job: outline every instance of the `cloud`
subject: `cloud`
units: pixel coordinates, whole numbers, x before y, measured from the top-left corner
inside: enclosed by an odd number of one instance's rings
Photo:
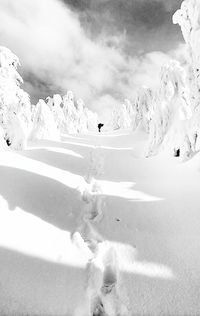
[[[180,6],[182,0],[101,0],[61,0],[65,3],[71,6],[71,8],[80,14],[81,20],[86,29],[89,29],[91,34],[95,36],[104,35],[108,33],[118,35],[125,31],[128,39],[127,43],[130,48],[135,51],[142,48],[146,51],[157,50],[167,50],[172,48],[177,43],[177,39],[181,41],[181,32],[179,31],[179,27],[175,26],[171,23],[172,15]]]
[[[82,25],[79,18],[79,14],[74,12],[62,2],[58,0],[20,0],[16,1],[10,0],[0,0],[0,40],[1,44],[6,46],[19,56],[22,64],[22,70],[25,81],[25,88],[34,97],[34,101],[40,97],[50,95],[57,92],[64,94],[68,90],[73,90],[77,98],[82,97],[88,106],[100,110],[105,107],[105,104],[112,104],[121,102],[125,98],[132,98],[134,94],[134,89],[143,84],[150,85],[155,84],[159,71],[161,65],[169,59],[169,55],[159,52],[155,52],[140,54],[136,56],[131,54],[123,49],[126,38],[126,34],[121,34],[115,37],[105,33],[103,37],[92,38]]]

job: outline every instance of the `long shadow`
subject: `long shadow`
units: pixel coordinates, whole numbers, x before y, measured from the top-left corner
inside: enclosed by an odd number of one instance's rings
[[[85,289],[85,272],[82,268],[46,261],[38,258],[32,257],[26,255],[15,251],[0,247],[0,260],[1,264],[0,275],[0,315],[10,315],[23,316],[28,315],[47,316],[51,315],[58,316],[71,316],[74,308],[83,305]]]
[[[47,316],[51,315],[58,316],[70,316],[74,314],[73,312],[77,307],[82,313],[86,296],[86,288],[85,269],[83,268],[56,263],[29,256],[18,252],[0,247],[0,260],[1,264],[0,275],[1,284],[0,299],[0,315],[14,315],[23,316],[28,315]],[[180,281],[167,279],[153,278],[147,278],[142,273],[138,275],[121,271],[121,277],[126,288],[132,307],[132,316],[145,316],[149,315],[156,316],[161,314],[166,315],[198,315],[199,307],[199,288],[194,292],[189,291],[189,286],[188,281]]]
[[[196,287],[200,280],[200,257],[199,253],[200,235],[198,208],[194,206],[190,208],[186,208],[192,203],[185,203],[177,208],[177,200],[166,201],[166,200],[154,202],[143,203],[110,196],[106,198],[106,210],[103,221],[95,225],[95,229],[107,240],[111,241],[116,244],[119,262],[124,260],[128,256],[130,246],[136,252],[135,257],[131,260],[133,268],[133,273],[123,272],[123,281],[130,296],[134,312],[133,315],[160,315],[161,311],[165,315],[198,315],[200,289]],[[173,275],[172,279],[156,277],[158,271],[160,266],[164,266],[172,271]],[[146,277],[145,272],[146,267],[155,275],[152,277]],[[151,262],[156,263],[155,267],[151,267]],[[124,250],[120,252],[121,245]]]
[[[84,159],[66,154],[62,153],[55,152],[48,149],[39,149],[35,149],[27,150],[20,153],[19,154],[26,157],[42,162],[60,169],[69,171],[75,174],[81,175],[85,175],[88,165],[86,159]]]
[[[4,166],[0,166],[0,193],[7,202],[10,210],[14,210],[17,206],[25,211],[33,214],[48,222],[61,228],[70,231],[75,224],[75,218],[80,211],[81,206],[81,202],[79,198],[79,193],[75,190],[68,187],[55,180],[33,173],[23,170]],[[72,211],[75,217],[68,216]]]
[[[42,147],[63,148],[69,150],[73,150],[75,153],[80,154],[85,157],[88,157],[88,151],[92,151],[95,148],[101,148],[109,154],[110,154],[111,151],[114,155],[121,150],[122,151],[130,151],[131,153],[132,149],[130,148],[122,148],[106,146],[102,146],[100,142],[98,143],[95,141],[96,139],[90,141],[84,142],[80,142],[75,137],[73,141],[73,139],[68,139],[63,142],[54,141],[48,140],[39,140],[36,142],[29,142],[30,147]]]
[[[62,142],[46,140],[40,140],[36,142],[38,143],[30,142],[32,149],[38,149],[38,147],[43,147],[43,149],[47,148],[48,147],[49,152],[51,147],[53,152],[53,148],[59,148],[68,150],[72,150],[75,154],[81,155],[83,157],[83,161],[84,159],[88,160],[89,158],[89,152],[93,150],[94,146],[82,143],[73,142]],[[78,158],[77,157],[68,155],[72,162],[74,158]],[[26,155],[27,151],[22,151],[24,152],[18,153],[21,154]],[[66,155],[65,158],[67,155],[66,153]]]
[[[123,272],[124,276],[123,280],[126,285],[131,300],[134,307],[133,315],[159,315],[162,309],[164,315],[178,315],[180,311],[177,306],[187,315],[198,315],[199,289],[199,274],[194,276],[190,264],[194,258],[197,266],[199,257],[192,248],[192,257],[188,257],[190,250],[189,235],[179,241],[180,233],[184,235],[184,229],[176,235],[177,223],[181,226],[181,208],[176,217],[171,217],[173,210],[165,212],[165,205],[163,201],[143,203],[117,197],[106,197],[106,208],[109,212],[104,214],[104,220],[96,225],[99,233],[103,232],[103,237],[107,240],[126,244],[131,242],[131,245],[137,249],[139,254],[138,261],[154,262],[164,264],[172,269],[177,279],[172,280],[146,277],[142,272],[138,275]],[[29,312],[35,307],[33,315],[65,315],[68,307],[78,306],[77,295],[81,302],[83,296],[76,294],[79,287],[83,288],[85,284],[84,273],[80,268],[62,266],[58,264],[46,262],[40,259],[33,258],[11,251],[0,249],[0,256],[1,267],[0,272],[1,287],[0,296],[0,312],[11,300],[15,309],[19,301],[20,309]],[[76,218],[80,208],[80,202],[76,191],[68,188],[57,181],[22,170],[8,167],[0,167],[0,193],[8,202],[9,208],[13,209],[18,206],[24,210],[33,214],[63,229],[71,230],[75,220],[67,216],[72,210]],[[175,220],[173,228],[170,227]],[[198,238],[196,243],[200,244]]]
[[[134,315],[160,315],[161,311],[165,315],[181,315],[181,310],[186,315],[198,315],[199,305],[200,259],[199,253],[200,233],[197,207],[192,204],[198,197],[197,192],[188,192],[192,195],[188,198],[187,192],[188,188],[179,193],[174,183],[174,196],[168,196],[170,183],[163,184],[152,177],[151,172],[146,176],[146,167],[141,178],[134,176],[127,171],[120,170],[119,175],[105,174],[106,180],[109,178],[121,181],[133,181],[137,183],[137,189],[143,192],[167,198],[167,200],[146,203],[142,201],[131,200],[114,196],[106,196],[106,209],[109,213],[104,213],[104,220],[94,226],[105,239],[115,242],[129,244],[137,249],[139,254],[138,261],[155,262],[170,267],[176,276],[176,280],[162,280],[155,278],[148,278],[141,274],[137,275],[129,273],[124,274],[127,279],[126,284],[131,287],[129,291],[135,310]],[[80,204],[76,191],[68,188],[56,181],[24,171],[6,167],[0,167],[0,193],[8,202],[11,210],[18,206],[61,228],[71,231],[75,221],[66,215],[71,211],[78,215]],[[88,156],[88,147],[74,144],[50,142],[48,146],[70,149],[81,153],[84,157]],[[73,296],[76,291],[75,287],[69,294],[70,286],[66,297]],[[64,156],[60,168],[66,168]],[[126,164],[132,160],[130,156],[130,160],[126,160]],[[46,269],[44,265],[41,274]],[[52,160],[56,159],[52,154]],[[62,277],[66,271],[62,271]],[[25,277],[25,284],[28,282]],[[33,270],[28,270],[31,274]],[[23,275],[19,274],[23,280]]]

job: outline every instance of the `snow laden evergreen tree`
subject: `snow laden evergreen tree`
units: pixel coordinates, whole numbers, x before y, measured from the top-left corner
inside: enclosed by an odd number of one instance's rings
[[[60,132],[57,127],[57,125],[54,119],[54,116],[48,105],[46,104],[44,100],[40,99],[36,106],[35,111],[32,130],[31,131],[29,139],[33,141],[44,139],[59,141],[60,139]]]
[[[136,95],[132,112],[133,114],[132,127],[134,131],[139,125],[140,125],[143,130],[147,133],[149,133],[150,127],[151,114],[152,114],[153,99],[154,97],[153,92],[150,88],[146,87],[142,87],[137,91]]]
[[[116,105],[113,110],[111,116],[111,120],[109,124],[112,130],[120,129],[129,129],[132,125],[132,111],[130,101],[126,99],[124,103],[120,105]]]
[[[169,64],[162,67],[160,77],[160,84],[158,89],[155,93],[150,111],[149,112],[149,143],[147,155],[153,155],[158,153],[162,149],[168,150],[171,153],[179,152],[183,159],[190,156],[191,146],[187,131],[187,123],[191,113],[186,97],[185,84],[185,74],[184,70],[177,61],[172,60]]]
[[[119,119],[118,121],[120,128],[125,129],[129,129],[131,126],[131,119],[129,111],[131,109],[128,109],[127,104],[128,103],[123,103],[121,107],[120,106],[119,115]]]
[[[74,95],[72,91],[68,91],[67,94],[62,97],[58,94],[56,94],[52,97],[46,97],[47,104],[50,110],[53,114],[54,120],[58,129],[62,133],[75,134],[82,133],[86,133],[89,131],[96,131],[98,123],[98,118],[97,114],[89,110],[85,105],[82,99],[75,100]]]
[[[55,122],[58,129],[62,133],[66,132],[65,131],[65,118],[63,110],[63,102],[62,97],[58,94],[54,94],[52,98],[51,97],[47,97],[47,104],[52,112],[54,117]]]
[[[63,98],[63,109],[65,117],[66,132],[70,134],[76,134],[77,132],[77,126],[78,116],[75,105],[75,101],[74,96],[72,91],[68,91],[66,95]]]
[[[109,123],[110,128],[113,130],[121,129],[120,128],[120,123],[119,125],[120,116],[120,112],[118,107],[116,105],[113,110],[111,115],[111,119]]]
[[[66,95],[63,98],[63,109],[65,117],[65,120],[66,132],[70,134],[83,133],[87,132],[88,131],[95,131],[97,130],[98,118],[97,114],[88,109],[85,105],[82,99],[75,100],[74,96],[72,91],[68,91]]]
[[[191,146],[191,152],[195,152],[200,149],[200,0],[185,0],[182,4],[180,9],[174,14],[173,18],[173,22],[180,25],[184,39],[186,43],[188,52],[189,59],[186,71],[186,84],[188,95],[189,102],[191,109],[192,113],[192,117],[188,123],[188,135],[190,140]]]
[[[130,103],[132,102],[128,99],[125,99],[124,102],[124,104],[126,108],[126,112],[129,118],[128,121],[128,127],[131,127],[134,131],[135,127],[136,113],[135,111],[134,104],[135,103]]]
[[[19,60],[17,56],[12,53],[8,48],[0,46],[0,123],[3,130],[3,135],[6,140],[8,145],[13,149],[18,150],[23,149],[26,144],[27,137],[29,132],[31,119],[31,107],[29,98],[28,94],[21,89],[20,85],[23,81],[17,70],[19,64]]]
[[[88,131],[97,131],[97,126],[99,121],[97,113],[96,113],[92,111],[87,107],[85,107],[84,110],[85,115],[87,124],[87,127]]]
[[[89,128],[88,127],[88,118],[85,112],[85,105],[83,100],[82,99],[78,99],[77,102],[77,120],[78,118],[77,129],[78,133],[85,133],[87,132]]]

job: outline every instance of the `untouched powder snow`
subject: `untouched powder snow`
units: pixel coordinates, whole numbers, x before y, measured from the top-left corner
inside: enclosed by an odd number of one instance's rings
[[[82,316],[175,315],[199,315],[200,311],[200,211],[199,206],[200,156],[198,152],[190,161],[183,163],[177,158],[171,158],[164,154],[146,159],[145,154],[148,140],[139,127],[135,133],[120,131],[111,133],[91,134],[74,136],[62,135],[62,141],[41,140],[29,143],[26,150],[20,152],[2,151],[0,159],[0,315]]]

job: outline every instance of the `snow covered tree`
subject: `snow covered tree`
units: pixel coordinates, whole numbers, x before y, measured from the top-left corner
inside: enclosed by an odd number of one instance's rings
[[[109,121],[109,125],[113,130],[120,129],[126,129],[130,128],[132,124],[131,109],[131,105],[130,101],[126,99],[124,103],[120,105],[119,104],[115,106],[112,112],[111,119],[110,123]]]
[[[98,118],[97,114],[88,109],[85,105],[82,99],[78,99],[75,103],[75,99],[73,94],[72,91],[68,91],[66,95],[63,98],[63,109],[65,117],[65,127],[66,125],[65,131],[70,134],[83,133],[84,133],[90,130],[97,130]]]
[[[132,126],[133,130],[135,130],[139,124],[140,124],[144,131],[148,133],[150,128],[150,124],[152,107],[153,99],[154,97],[153,92],[150,88],[146,87],[141,87],[137,92],[135,99],[133,110],[133,119]]]
[[[197,0],[185,0],[182,4],[180,9],[176,11],[173,17],[173,22],[180,25],[182,32],[184,38],[187,45],[187,49],[189,58],[189,62],[187,68],[187,82],[189,95],[190,99],[190,103],[193,111],[199,106],[200,102],[200,77],[199,79],[200,73],[200,23],[199,19],[200,9],[200,2]]]
[[[131,127],[131,118],[129,112],[128,112],[126,104],[122,104],[119,109],[119,114],[118,123],[121,129],[127,129]]]
[[[79,133],[84,133],[88,131],[88,123],[87,121],[88,119],[84,110],[85,110],[85,105],[83,100],[82,99],[78,99],[77,102],[77,116],[78,120],[77,127]]]
[[[76,134],[77,132],[77,119],[78,121],[77,112],[76,110],[74,96],[72,91],[68,91],[66,95],[63,98],[63,109],[65,117],[66,125],[66,132],[70,134]]]
[[[11,52],[8,48],[0,46],[0,109],[1,125],[4,131],[4,136],[12,149],[18,150],[23,149],[26,143],[27,138],[30,126],[31,116],[31,109],[30,102],[28,94],[21,89],[20,85],[23,81],[21,77],[17,71],[17,66],[19,65],[19,61],[18,57]]]
[[[132,102],[128,99],[125,99],[124,102],[124,104],[126,108],[126,114],[127,112],[129,122],[128,127],[132,127],[130,128],[134,130],[135,129],[134,125],[135,127],[135,122],[136,114],[134,106],[134,103],[130,103]]]
[[[54,94],[52,98],[51,97],[47,97],[46,100],[47,100],[47,104],[52,112],[54,117],[55,122],[60,132],[64,132],[65,130],[65,117],[62,106],[62,101],[63,103],[62,97],[58,94]]]
[[[160,85],[153,101],[150,123],[150,134],[148,151],[148,155],[156,154],[160,150],[160,146],[172,152],[178,148],[181,152],[182,158],[190,155],[191,147],[186,128],[186,122],[189,118],[191,114],[190,109],[186,101],[185,88],[185,74],[183,69],[178,62],[172,60],[169,64],[162,67],[160,77]]]
[[[97,113],[94,112],[90,110],[86,107],[85,106],[84,111],[86,117],[87,127],[88,131],[97,131],[98,120],[98,116]]]
[[[110,123],[109,125],[111,126],[112,130],[120,129],[120,124],[119,122],[120,118],[120,114],[119,107],[115,106],[112,112]]]
[[[200,133],[200,68],[200,18],[199,20],[200,12],[200,2],[197,0],[185,0],[182,4],[180,9],[174,14],[173,18],[173,22],[180,25],[184,39],[186,43],[189,57],[188,64],[186,70],[186,89],[188,97],[188,101],[192,114],[191,118],[187,124],[187,133],[189,141],[190,141],[191,153],[196,151],[200,147],[196,145],[199,143]]]
[[[52,112],[49,107],[44,101],[44,100],[40,99],[36,107],[32,130],[30,134],[30,135],[29,139],[33,141],[43,139],[58,141],[60,140],[60,133],[58,129]]]

